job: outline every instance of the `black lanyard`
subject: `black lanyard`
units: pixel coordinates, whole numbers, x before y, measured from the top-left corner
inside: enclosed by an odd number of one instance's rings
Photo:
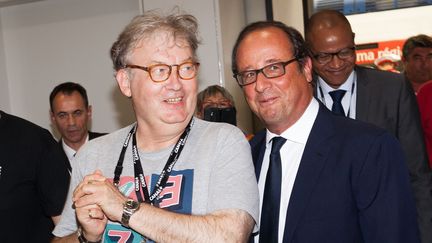
[[[137,198],[139,202],[146,202],[153,205],[158,203],[155,201],[166,185],[166,183],[173,168],[179,157],[189,135],[191,128],[193,124],[193,120],[192,118],[172,150],[168,159],[163,169],[160,174],[159,178],[156,183],[151,195],[149,193],[148,186],[145,179],[143,170],[139,155],[138,150],[136,139],[136,135],[137,125],[134,126],[128,134],[123,145],[119,158],[117,165],[114,172],[114,178],[113,182],[116,187],[118,187],[123,167],[123,163],[126,150],[128,146],[130,138],[132,137],[132,155],[134,167],[134,183],[135,191]],[[142,196],[141,191],[143,192],[144,200]]]

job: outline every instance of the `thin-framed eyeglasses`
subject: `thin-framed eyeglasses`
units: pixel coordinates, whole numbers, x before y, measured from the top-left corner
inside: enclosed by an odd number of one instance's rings
[[[293,62],[299,60],[297,59],[299,58],[295,57],[285,62],[280,62],[274,63],[267,65],[260,69],[254,70],[249,70],[237,73],[232,76],[237,80],[237,81],[240,86],[243,86],[251,84],[256,82],[258,74],[261,73],[267,78],[271,79],[272,78],[276,78],[285,75],[286,71],[285,72],[285,67],[289,64]]]
[[[163,64],[155,64],[147,67],[138,65],[130,64],[125,65],[125,68],[139,69],[148,72],[150,77],[153,82],[162,82],[167,80],[170,76],[172,71],[172,67],[177,66],[177,74],[181,79],[188,80],[193,79],[197,74],[200,63],[196,62],[183,62],[185,63],[171,65]]]
[[[355,54],[355,49],[357,49],[353,46],[354,47],[349,47],[339,50],[338,52],[328,53],[323,52],[315,54],[313,57],[318,63],[322,64],[326,64],[330,62],[333,58],[335,56],[337,56],[340,60],[344,60],[350,58]]]

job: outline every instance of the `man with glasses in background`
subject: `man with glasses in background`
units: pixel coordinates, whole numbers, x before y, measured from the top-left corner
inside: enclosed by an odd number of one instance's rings
[[[432,180],[431,173],[428,167],[428,162],[418,110],[413,90],[409,82],[405,80],[403,75],[399,74],[366,68],[355,65],[356,59],[354,37],[350,24],[344,15],[337,11],[331,10],[323,10],[312,15],[307,24],[305,35],[306,42],[311,52],[314,74],[314,96],[336,114],[371,123],[387,130],[399,139],[404,151],[416,202],[418,214],[418,220],[422,242],[432,242],[432,192]]]
[[[222,123],[205,122],[194,117],[197,95],[197,77],[199,65],[196,54],[198,43],[196,19],[191,15],[175,13],[163,16],[155,12],[148,12],[134,18],[126,27],[110,49],[117,82],[122,93],[131,99],[137,121],[129,126],[90,142],[77,153],[72,173],[72,180],[67,202],[60,222],[54,231],[58,242],[204,242],[246,242],[258,218],[258,190],[254,174],[249,144],[240,130],[234,126]]]

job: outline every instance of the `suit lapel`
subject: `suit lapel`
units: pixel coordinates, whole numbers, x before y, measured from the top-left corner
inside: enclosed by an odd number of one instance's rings
[[[90,140],[94,139],[97,135],[95,133],[88,131],[89,140]]]
[[[319,180],[320,175],[329,155],[329,150],[331,146],[328,146],[335,128],[333,127],[331,118],[332,114],[321,103],[320,105],[319,112],[307,141],[296,177],[292,193],[290,199],[286,219],[284,234],[284,242],[290,242],[298,224],[308,204],[310,196]]]
[[[370,97],[368,94],[368,88],[369,80],[365,71],[364,69],[365,68],[357,67],[355,69],[357,77],[357,81],[356,108],[356,119],[366,121],[368,117],[367,117],[369,113],[368,111],[370,103]]]
[[[317,89],[318,76],[314,71],[312,78],[312,82],[311,82],[313,89],[313,95],[317,100],[321,101],[322,100],[318,98]]]
[[[62,143],[62,139],[61,138],[58,142],[58,145],[62,155],[66,164],[65,165],[67,168],[69,172],[70,173],[71,173],[71,169],[72,170],[70,162],[67,156],[65,151],[64,151]]]
[[[262,131],[258,132],[251,141],[250,143],[252,151],[252,156],[255,169],[255,172],[257,181],[258,181],[260,174],[261,169],[263,160],[263,158],[265,151],[266,143],[265,145],[266,139],[266,129]]]

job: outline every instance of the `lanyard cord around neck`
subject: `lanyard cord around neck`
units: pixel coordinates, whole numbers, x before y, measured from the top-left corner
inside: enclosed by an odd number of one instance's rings
[[[125,153],[129,144],[130,140],[132,136],[132,153],[134,168],[134,185],[135,191],[138,201],[143,202],[149,203],[153,205],[157,203],[154,199],[158,199],[159,194],[160,194],[165,186],[171,172],[180,155],[188,137],[190,133],[191,128],[193,124],[193,118],[192,118],[172,150],[168,159],[163,169],[160,174],[159,178],[156,183],[150,195],[149,194],[148,186],[145,179],[139,154],[136,139],[137,123],[128,134],[123,145],[116,168],[115,167],[114,178],[113,182],[115,186],[118,187],[120,180],[120,176],[122,172]],[[141,194],[141,190],[144,196],[144,200]]]
[[[355,87],[356,80],[356,76],[355,74],[351,87],[351,92],[349,105],[347,115],[345,116],[350,117],[351,106],[353,98],[354,91]],[[324,105],[327,106],[326,103],[323,90],[322,89],[321,85],[319,81],[317,81],[317,85],[319,90],[320,96],[320,98]]]

